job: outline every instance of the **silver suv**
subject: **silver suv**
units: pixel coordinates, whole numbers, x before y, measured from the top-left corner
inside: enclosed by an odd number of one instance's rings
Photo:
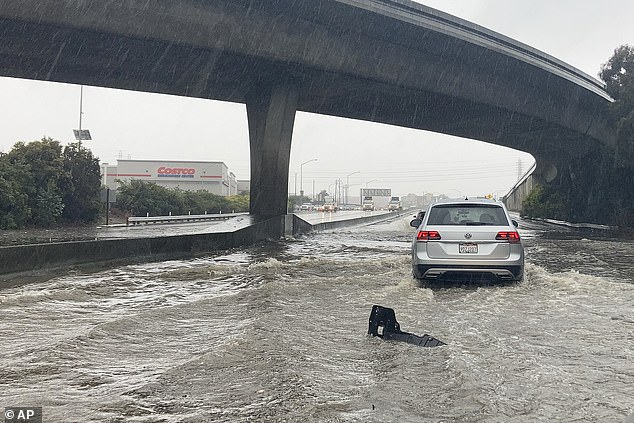
[[[430,205],[425,213],[421,213],[409,224],[417,229],[412,245],[412,269],[415,278],[425,280],[447,279],[480,276],[491,277],[504,281],[522,281],[524,271],[524,251],[517,228],[517,223],[511,219],[504,204],[498,201],[483,199],[466,199],[462,200],[444,200]]]

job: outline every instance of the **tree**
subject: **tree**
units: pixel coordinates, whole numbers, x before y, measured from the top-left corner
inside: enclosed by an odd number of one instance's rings
[[[9,162],[5,155],[0,157],[0,229],[13,229],[25,226],[31,216],[31,210],[28,204],[28,197],[23,188],[24,182],[28,180],[28,170],[22,165],[14,165]]]
[[[203,214],[206,212],[211,213],[218,213],[226,203],[223,197],[209,193],[203,190],[204,191],[182,191],[181,196],[183,207],[182,213]]]
[[[243,194],[239,195],[235,195],[226,198],[230,210],[227,211],[234,212],[248,212],[250,205],[250,198],[248,194]]]
[[[6,159],[11,165],[25,169],[27,174],[23,180],[22,188],[28,199],[28,207],[31,211],[30,224],[47,227],[55,224],[63,211],[64,205],[60,188],[60,181],[67,177],[65,172],[61,155],[61,147],[59,142],[45,137],[40,141],[26,144],[22,142],[16,143],[10,152],[6,155]]]
[[[606,90],[615,100],[611,107],[611,111],[616,129],[616,148],[614,165],[611,170],[611,177],[605,187],[613,194],[612,198],[615,222],[623,226],[631,226],[634,222],[634,201],[631,191],[634,179],[634,46],[623,45],[615,49],[613,56],[602,67],[600,76],[606,84]]]
[[[79,144],[70,144],[63,149],[58,141],[46,137],[39,141],[27,143],[19,142],[14,145],[10,152],[0,157],[0,220],[0,228],[18,228],[28,225],[47,227],[59,224],[62,218],[67,222],[94,222],[101,212],[101,206],[99,197],[100,185],[100,172],[98,159],[94,158],[89,150],[79,148]]]
[[[137,180],[133,180],[128,183],[121,183],[117,195],[117,207],[134,215],[141,216],[148,214],[154,216],[168,215],[169,213],[176,214],[181,214],[181,207],[178,203],[175,193],[166,188],[149,182]]]
[[[132,215],[142,216],[146,214],[154,216],[173,214],[174,215],[214,213],[223,212],[221,213],[249,211],[249,196],[238,196],[224,197],[204,191],[185,191],[162,187],[150,182],[134,180],[127,183],[120,182],[117,198],[117,208]]]
[[[71,143],[63,149],[63,165],[65,176],[60,182],[62,188],[64,207],[62,215],[65,220],[71,222],[79,221],[89,223],[96,221],[102,210],[102,205],[100,199],[101,180],[99,162],[88,149],[80,148],[78,143]]]
[[[634,105],[634,46],[624,45],[615,49],[613,56],[609,59],[607,63],[603,64],[599,75],[606,85],[606,91],[619,103],[623,104],[631,110]],[[621,115],[628,114],[627,112]]]
[[[611,114],[616,126],[617,144],[616,156],[617,156],[616,164],[621,167],[629,165],[634,161],[634,46],[624,45],[616,48],[613,55],[601,68],[600,76],[606,84],[606,90],[615,100],[611,107]]]
[[[522,216],[531,218],[540,217],[546,217],[554,219],[568,219],[566,208],[566,201],[558,192],[550,187],[544,187],[540,185],[536,185],[528,196],[522,203]]]

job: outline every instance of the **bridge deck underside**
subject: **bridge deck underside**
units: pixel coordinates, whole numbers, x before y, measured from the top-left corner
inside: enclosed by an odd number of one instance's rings
[[[290,62],[283,62],[238,52],[205,48],[174,42],[129,37],[113,34],[4,19],[0,19],[0,75],[135,90],[244,103],[248,94],[264,85],[295,84],[300,94],[298,109],[302,111],[371,121],[439,132],[487,141],[538,154],[548,154],[585,141],[579,133],[543,119],[486,102],[474,97],[471,91],[455,95],[413,87],[409,84],[387,81]],[[462,69],[447,69],[445,74],[434,75],[445,84],[464,84]],[[430,68],[436,69],[442,64],[433,62],[441,59],[432,55],[428,57]],[[488,93],[492,99],[508,93]],[[516,101],[534,101],[529,95]],[[429,79],[430,75],[420,76]]]

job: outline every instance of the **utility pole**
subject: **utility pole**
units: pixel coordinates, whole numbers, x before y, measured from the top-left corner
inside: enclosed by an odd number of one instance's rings
[[[300,205],[303,204],[303,197],[304,193],[303,186],[303,165],[317,160],[319,159],[315,158],[304,162],[300,164]]]
[[[355,171],[357,172],[353,172],[347,175],[346,176],[345,194],[345,198],[344,203],[347,204],[349,203],[349,196],[348,198],[349,190],[349,185],[350,187],[349,181],[349,177],[355,174],[357,174],[362,173],[359,171]]]

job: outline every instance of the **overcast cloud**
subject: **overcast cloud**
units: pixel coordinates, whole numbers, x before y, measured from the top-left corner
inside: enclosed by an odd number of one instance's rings
[[[300,189],[300,163],[317,158],[303,167],[303,189],[310,195],[314,183],[317,191],[328,188],[338,178],[344,179],[350,173],[351,194],[367,184],[376,188],[392,188],[394,195],[430,192],[467,195],[501,194],[516,182],[519,167],[525,171],[533,161],[531,155],[506,148],[427,132],[357,121],[298,113],[294,130],[289,183],[290,194]],[[249,179],[249,152],[245,105],[90,87],[84,87],[82,127],[90,130],[94,140],[85,143],[102,162],[116,163],[116,158],[224,161],[239,179]],[[634,1],[588,1],[430,0],[419,2],[471,21],[548,53],[596,77],[602,63],[607,61],[616,47],[625,43],[634,44]],[[71,130],[78,127],[80,86],[63,84],[0,78],[1,105],[0,151],[8,151],[15,142],[36,140],[48,135],[64,143],[73,141]]]

